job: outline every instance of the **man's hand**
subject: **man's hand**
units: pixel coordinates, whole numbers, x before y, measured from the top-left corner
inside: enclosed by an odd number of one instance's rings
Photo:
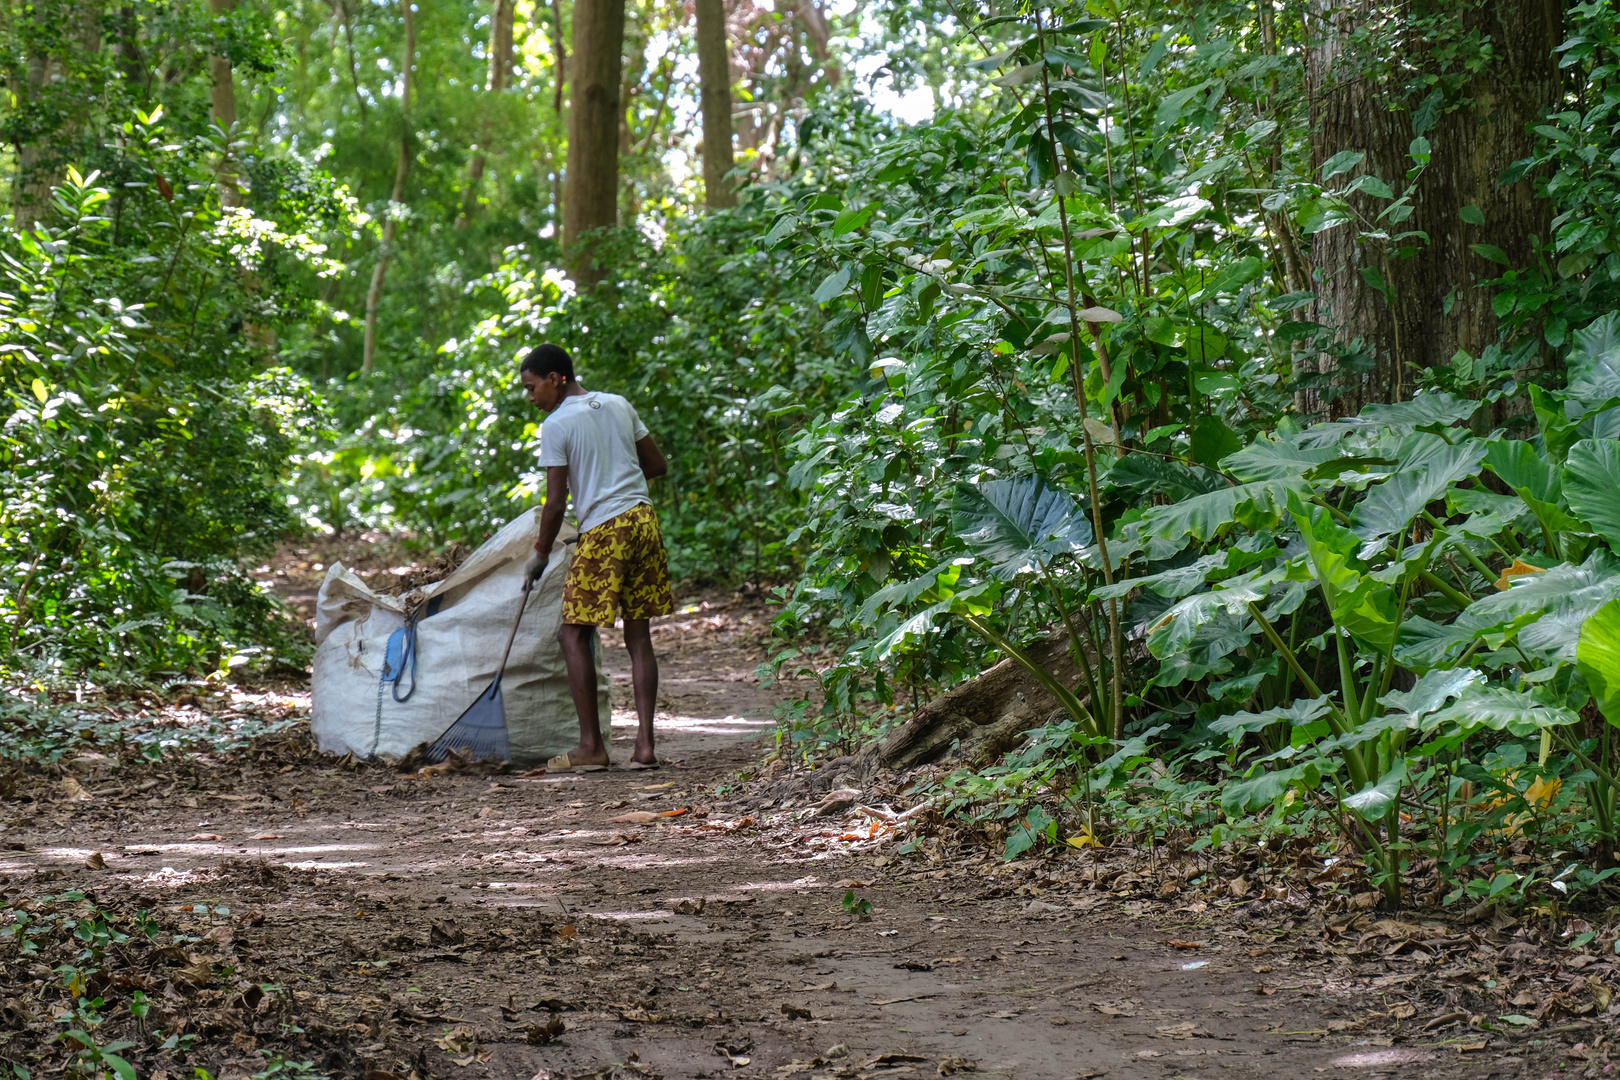
[[[537,552],[530,557],[525,566],[522,588],[524,592],[529,591],[535,582],[539,580],[546,568],[549,560],[548,555]]]

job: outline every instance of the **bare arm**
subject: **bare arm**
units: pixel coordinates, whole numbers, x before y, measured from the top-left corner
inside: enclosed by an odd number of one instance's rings
[[[666,475],[668,471],[668,463],[650,434],[636,441],[635,447],[641,469],[645,477],[650,480]]]
[[[568,466],[549,466],[546,471],[546,495],[540,521],[540,532],[534,549],[548,558],[554,546],[564,521],[564,513],[568,496]]]

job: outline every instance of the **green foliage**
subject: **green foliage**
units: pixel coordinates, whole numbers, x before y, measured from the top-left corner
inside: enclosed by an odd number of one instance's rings
[[[257,212],[222,205],[215,168],[221,148],[210,138],[178,139],[158,110],[125,124],[118,171],[131,178],[116,192],[73,170],[55,193],[56,225],[1,233],[0,376],[11,411],[0,439],[0,530],[13,552],[0,609],[0,652],[33,668],[125,672],[227,667],[268,646],[296,659],[301,636],[243,574],[237,558],[265,551],[294,521],[277,487],[299,430],[319,423],[304,383],[282,370],[263,370],[249,337],[301,312],[306,271],[330,271],[311,232],[342,219],[343,200],[315,177],[282,174],[263,183]]]
[[[1620,594],[1614,515],[1618,318],[1602,305],[1568,309],[1563,338],[1569,382],[1526,389],[1500,377],[1518,362],[1426,376],[1430,390],[1305,429],[1291,416],[1294,391],[1336,392],[1295,358],[1326,350],[1342,373],[1363,362],[1360,347],[1292,314],[1313,299],[1288,272],[1287,238],[1350,225],[1394,256],[1422,238],[1395,232],[1430,149],[1416,145],[1403,189],[1363,174],[1351,188],[1387,204],[1376,223],[1320,184],[1356,170],[1364,155],[1348,149],[1306,175],[1289,90],[1298,60],[1243,52],[1245,14],[1211,4],[1200,21],[1165,32],[1146,20],[1004,19],[984,68],[1006,92],[986,111],[946,112],[890,141],[779,222],[770,235],[793,245],[828,312],[827,333],[873,380],[798,437],[790,479],[808,491],[813,554],[783,623],[813,619],[851,644],[824,676],[823,723],[866,702],[888,708],[905,684],[949,685],[1002,655],[1028,665],[1032,640],[1063,627],[1074,645],[1080,686],[1051,688],[1067,713],[1000,766],[952,780],[956,808],[1008,819],[1007,858],[1059,837],[1067,813],[1092,837],[1110,813],[1154,832],[1098,771],[1155,731],[1163,754],[1182,753],[1176,784],[1206,784],[1177,811],[1193,829],[1333,828],[1397,905],[1408,867],[1428,856],[1461,898],[1494,837],[1550,838],[1606,863],[1617,842],[1611,737],[1588,738],[1579,717],[1605,648],[1600,612]],[[1435,82],[1408,87],[1429,125],[1465,86],[1471,58],[1468,27],[1436,13]],[[1537,435],[1519,442],[1474,426],[1481,403],[1529,395]],[[1500,356],[1532,348],[1517,317],[1504,320]],[[1529,310],[1525,272],[1492,284]]]
[[[603,241],[614,263],[636,265],[637,272],[578,297],[571,283],[523,248],[509,249],[502,267],[467,288],[490,303],[492,313],[409,376],[393,371],[367,380],[388,411],[365,418],[376,400],[348,397],[336,403],[341,426],[351,432],[306,456],[297,496],[311,518],[334,526],[401,524],[433,539],[477,543],[544,493],[543,474],[535,465],[541,416],[517,390],[517,365],[524,351],[543,340],[566,341],[585,385],[629,397],[670,460],[670,475],[652,485],[675,576],[708,579],[778,579],[793,571],[795,559],[787,542],[800,500],[787,489],[785,445],[804,414],[845,393],[850,381],[823,353],[825,346],[780,258],[754,244],[759,218],[748,208],[673,225],[659,248],[638,234],[622,233]]]

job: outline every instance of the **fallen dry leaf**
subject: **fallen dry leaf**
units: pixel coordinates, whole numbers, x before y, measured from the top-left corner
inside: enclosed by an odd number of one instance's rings
[[[662,812],[655,815],[659,818],[675,818],[686,814],[691,811],[691,807],[682,807],[680,808]]]
[[[532,1045],[547,1045],[561,1037],[566,1032],[566,1026],[560,1017],[554,1015],[544,1024],[536,1024],[529,1027],[526,1033],[526,1041]]]
[[[781,1012],[790,1019],[796,1019],[809,1020],[813,1018],[810,1010],[784,1002],[781,1005]]]
[[[1164,943],[1171,948],[1185,950],[1202,948],[1204,943],[1177,939],[1170,939]]]
[[[105,869],[106,865],[104,857],[100,852],[93,852],[86,856],[84,863],[87,868],[98,870]]]
[[[623,833],[616,833],[606,838],[589,840],[588,843],[597,846],[622,846],[637,842],[639,838]]]
[[[609,823],[622,823],[645,824],[657,820],[660,815],[649,811],[634,811],[608,819]]]
[[[835,882],[833,887],[839,889],[862,888],[871,887],[875,882],[875,880],[844,879]]]
[[[69,776],[63,779],[62,786],[65,797],[71,801],[86,801],[94,798],[75,777]]]
[[[937,1067],[937,1076],[950,1076],[962,1071],[976,1071],[976,1063],[968,1058],[957,1056],[949,1056],[940,1061]]]
[[[559,938],[564,941],[575,940],[578,936],[578,932],[577,927],[572,923],[563,925],[559,928],[558,933]]]
[[[1422,1031],[1429,1031],[1458,1022],[1465,1022],[1470,1018],[1467,1012],[1454,1011],[1435,1016],[1423,1026]]]
[[[196,842],[219,841],[225,838],[218,834],[210,834],[198,833],[187,838],[187,842]]]
[[[682,898],[673,903],[673,910],[675,914],[690,915],[701,914],[705,905],[705,898]]]

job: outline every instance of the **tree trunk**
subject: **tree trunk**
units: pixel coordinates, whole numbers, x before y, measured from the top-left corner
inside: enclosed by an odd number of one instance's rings
[[[487,91],[492,95],[499,95],[507,85],[512,67],[515,0],[494,0],[491,15],[488,55]],[[468,168],[468,181],[461,212],[456,222],[457,229],[466,227],[476,209],[482,181],[486,168],[486,147],[491,135],[491,123],[485,120],[483,142],[473,155]]]
[[[564,260],[574,281],[582,285],[594,284],[604,276],[585,233],[617,224],[618,151],[620,113],[619,86],[624,28],[624,0],[578,0],[573,10],[573,73],[568,121],[568,159],[565,179],[563,232]]]
[[[563,108],[564,88],[567,77],[567,58],[561,0],[551,0],[550,6],[554,24],[552,32],[555,64],[553,110],[560,114]]]
[[[397,233],[399,212],[403,207],[404,190],[410,164],[410,95],[416,45],[415,23],[410,0],[401,0],[405,37],[404,56],[402,65],[400,106],[401,110],[401,129],[395,179],[379,252],[367,296],[362,365],[362,372],[369,374],[374,368],[378,311],[386,275]]]
[[[227,131],[237,122],[237,112],[232,68],[229,59],[221,55],[209,54],[209,67],[211,76],[210,95],[211,106],[210,113],[212,121]],[[235,0],[210,0],[210,10],[216,21],[227,16],[235,7]]]
[[[210,74],[210,119],[228,134],[237,122],[237,112],[233,72],[229,59],[222,55],[210,54],[208,58]],[[241,205],[241,194],[230,149],[227,143],[217,171],[222,206],[233,207]],[[235,0],[209,0],[211,12],[216,22],[227,17],[235,7]]]
[[[13,192],[14,226],[19,229],[32,229],[49,214],[52,182],[47,154],[47,143],[44,138],[36,137],[18,142],[15,146],[18,163]],[[44,55],[30,55],[27,61],[23,96],[33,98],[43,94],[47,79],[57,65],[55,58]]]
[[[696,29],[703,135],[703,168],[705,200],[711,210],[736,206],[735,190],[725,176],[734,166],[730,57],[726,33],[726,14],[724,0],[695,0]]]
[[[1529,181],[1498,187],[1496,180],[1511,163],[1530,154],[1532,137],[1527,131],[1557,100],[1559,81],[1553,48],[1559,44],[1565,0],[1482,0],[1465,8],[1433,1],[1411,5],[1405,17],[1412,20],[1438,15],[1478,29],[1489,39],[1493,59],[1464,83],[1459,101],[1422,133],[1431,142],[1431,161],[1414,183],[1414,215],[1399,224],[1376,220],[1389,201],[1358,193],[1349,201],[1371,225],[1350,223],[1315,234],[1310,259],[1323,275],[1315,287],[1317,320],[1334,328],[1338,344],[1367,349],[1360,366],[1324,354],[1301,363],[1326,377],[1300,397],[1301,410],[1317,417],[1354,415],[1364,404],[1408,399],[1418,369],[1446,365],[1459,348],[1476,357],[1499,336],[1490,293],[1478,283],[1501,275],[1502,269],[1470,250],[1470,244],[1489,243],[1501,248],[1515,267],[1534,264],[1550,231],[1550,212]],[[1340,188],[1364,172],[1374,174],[1402,195],[1422,100],[1408,100],[1395,84],[1375,85],[1365,74],[1370,57],[1356,54],[1351,38],[1377,12],[1370,0],[1311,0],[1306,76],[1315,169],[1340,150],[1366,151],[1362,166],[1329,182]],[[1427,40],[1408,40],[1397,46],[1396,66],[1408,73],[1434,67]],[[1428,235],[1394,242],[1361,240],[1357,233],[1375,228]],[[1374,270],[1388,287],[1389,302],[1364,278],[1363,270]],[[1471,205],[1483,213],[1484,225],[1467,224],[1458,212]]]

